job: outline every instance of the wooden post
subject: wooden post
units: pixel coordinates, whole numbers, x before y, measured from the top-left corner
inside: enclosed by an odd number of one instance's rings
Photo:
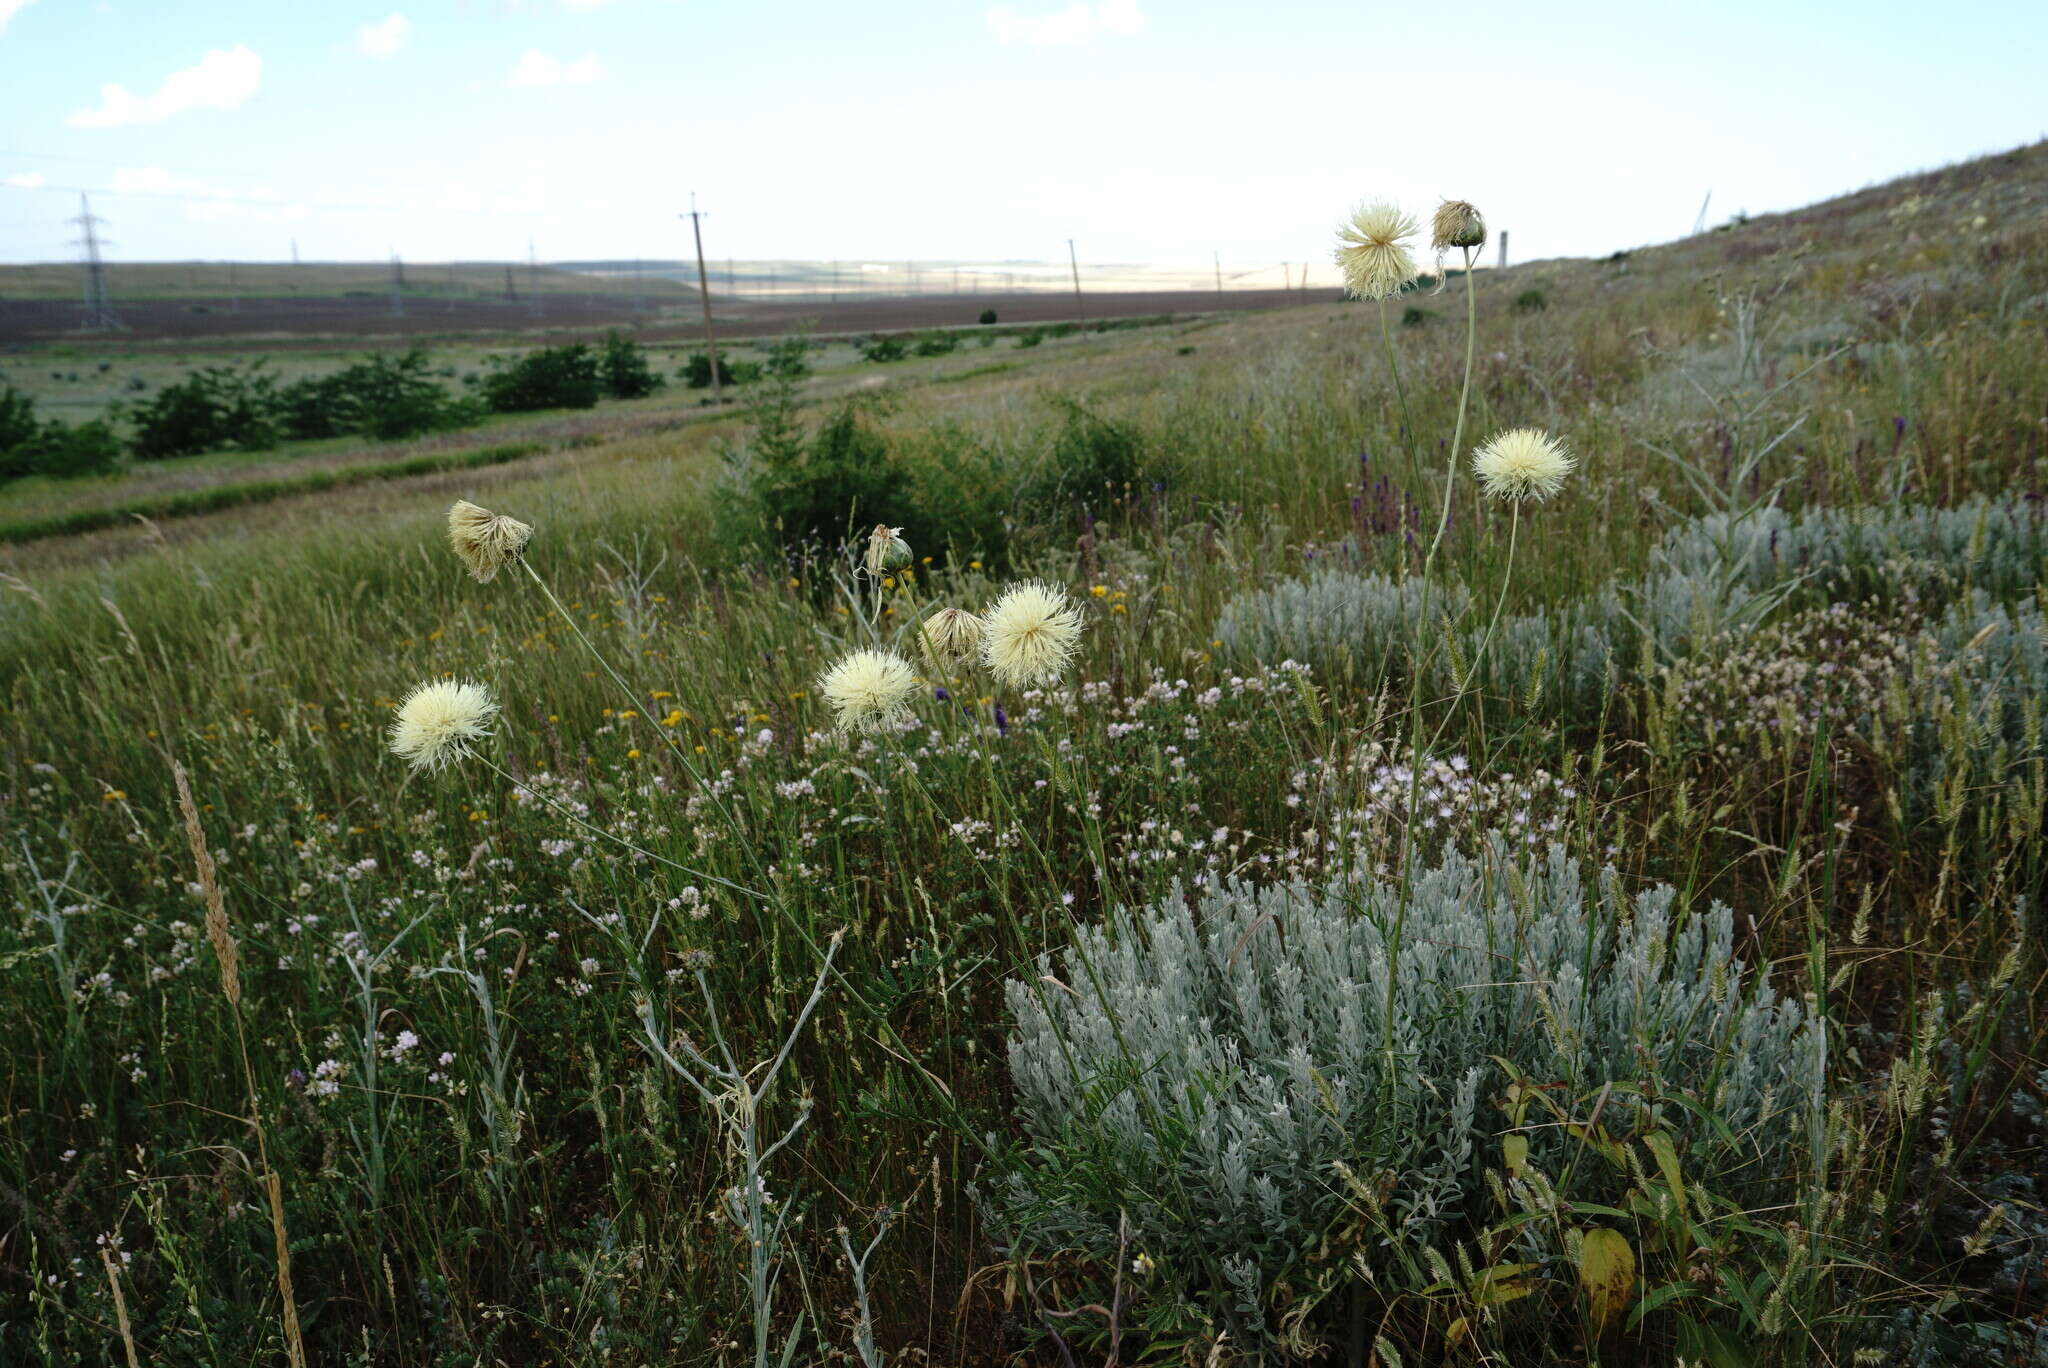
[[[722,393],[708,284],[701,239],[700,212],[694,209],[694,194],[692,198],[693,207],[687,216],[692,222],[696,251],[707,348],[714,405],[722,404]]]
[[[1078,272],[1078,263],[1073,239],[1069,239],[1068,243],[1070,251],[1070,265],[1072,272],[1074,288],[1077,304],[1077,318],[1085,319],[1085,304],[1082,293]]]

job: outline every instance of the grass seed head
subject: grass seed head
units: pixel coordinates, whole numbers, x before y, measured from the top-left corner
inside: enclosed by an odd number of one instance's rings
[[[1472,467],[1485,493],[1491,497],[1518,502],[1525,499],[1545,500],[1556,493],[1577,462],[1563,444],[1534,428],[1520,428],[1502,433],[1476,451]]]
[[[534,531],[531,526],[506,516],[498,515],[465,500],[458,500],[449,508],[448,533],[454,551],[478,582],[489,582],[504,564],[521,553]]]
[[[893,651],[862,649],[851,652],[828,669],[819,679],[819,689],[834,711],[836,726],[847,732],[873,732],[890,730],[910,719],[909,703],[919,687],[911,665]]]
[[[1486,227],[1483,217],[1473,204],[1462,200],[1447,200],[1440,204],[1433,218],[1432,246],[1439,254],[1450,249],[1472,249],[1482,246],[1486,240]]]
[[[1417,275],[1417,265],[1406,243],[1419,230],[1416,219],[1389,201],[1362,203],[1338,229],[1339,244],[1333,256],[1343,275],[1347,290],[1354,298],[1383,299],[1400,291]]]
[[[488,736],[499,707],[486,686],[472,681],[432,681],[416,687],[399,703],[389,735],[390,749],[417,770],[438,770],[470,754],[472,745]]]
[[[924,654],[934,667],[943,670],[968,665],[978,656],[984,627],[976,616],[959,608],[949,607],[937,611],[924,621],[921,633]]]
[[[1056,683],[1075,653],[1083,621],[1082,613],[1058,587],[1035,581],[1017,585],[1006,592],[983,617],[982,658],[998,682],[1007,687],[1018,688]]]

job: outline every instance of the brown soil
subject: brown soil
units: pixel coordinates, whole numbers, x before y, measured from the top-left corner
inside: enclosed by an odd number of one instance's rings
[[[425,299],[408,302],[403,316],[392,314],[388,297],[353,295],[305,298],[245,298],[231,309],[229,300],[148,300],[114,304],[122,332],[89,334],[79,332],[80,308],[74,301],[0,301],[0,345],[85,340],[288,346],[341,337],[404,340],[515,333],[558,333],[568,340],[635,325],[640,340],[686,342],[701,335],[701,317],[688,309],[665,308],[658,315],[634,313],[630,300],[611,294],[548,294],[542,314],[524,302]],[[718,334],[735,338],[770,336],[807,327],[820,336],[974,325],[984,308],[995,308],[1003,325],[1265,308],[1339,298],[1335,290],[1275,291],[1137,291],[1086,295],[1080,305],[1067,293],[922,296],[790,301],[713,297]]]

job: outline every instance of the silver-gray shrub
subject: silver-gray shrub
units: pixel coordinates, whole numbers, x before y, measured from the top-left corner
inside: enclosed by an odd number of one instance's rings
[[[1949,585],[1981,589],[2000,600],[2031,592],[2048,566],[2048,516],[2039,500],[2010,495],[1972,498],[1949,508],[1920,504],[1853,507],[1812,506],[1796,514],[1772,506],[1733,519],[1721,513],[1695,519],[1668,531],[1652,555],[1653,565],[1692,575],[1714,575],[1730,570],[1753,589],[1803,578],[1823,601],[1856,599],[1909,587],[1929,594]]]
[[[1412,659],[1426,654],[1425,643],[1446,616],[1454,622],[1466,616],[1471,596],[1460,584],[1438,584],[1427,589],[1418,577],[1395,580],[1383,575],[1325,568],[1302,580],[1285,581],[1239,594],[1225,605],[1214,633],[1231,654],[1272,665],[1288,658],[1310,666],[1319,676],[1377,683],[1392,677],[1404,677]]]
[[[1026,1143],[981,1194],[992,1228],[1014,1258],[1078,1253],[1105,1270],[1116,1257],[1149,1256],[1161,1291],[1229,1327],[1238,1345],[1267,1342],[1283,1284],[1298,1291],[1316,1278],[1311,1251],[1362,1211],[1345,1171],[1387,1192],[1363,1252],[1382,1288],[1397,1287],[1419,1253],[1488,1213],[1484,1172],[1500,1167],[1502,1059],[1584,1115],[1604,1085],[1615,1084],[1606,1122],[1622,1133],[1663,1125],[1683,1139],[1686,1173],[1715,1193],[1772,1201],[1786,1194],[1822,1098],[1823,1029],[1738,960],[1729,908],[1682,909],[1669,886],[1630,894],[1611,870],[1588,882],[1558,848],[1523,863],[1496,841],[1476,860],[1452,853],[1413,880],[1393,970],[1389,950],[1403,899],[1396,884],[1360,882],[1182,891],[1079,932],[1073,946],[1007,986],[1010,1067]],[[1565,1185],[1566,1200],[1612,1200],[1617,1177],[1600,1162],[1569,1163],[1571,1141],[1555,1123],[1529,1128],[1531,1164]],[[1691,1097],[1715,1124],[1665,1100],[1677,1093]]]

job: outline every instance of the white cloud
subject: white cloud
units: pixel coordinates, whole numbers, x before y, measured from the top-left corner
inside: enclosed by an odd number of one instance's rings
[[[230,50],[210,50],[198,64],[171,73],[153,94],[140,98],[118,84],[103,85],[101,107],[76,112],[67,120],[71,126],[85,128],[109,128],[142,123],[155,123],[194,109],[234,110],[258,92],[263,60],[245,45]]]
[[[410,23],[401,13],[393,13],[381,22],[364,26],[357,31],[355,50],[361,55],[374,58],[391,57],[405,46],[410,36]]]
[[[523,53],[509,75],[509,83],[515,86],[542,87],[593,82],[604,76],[603,68],[594,55],[588,54],[568,64],[537,50],[529,49]]]
[[[1021,15],[1005,4],[988,10],[987,23],[1000,41],[1038,46],[1065,45],[1085,42],[1103,34],[1135,35],[1146,22],[1137,0],[1103,0],[1093,5],[1077,1],[1065,10],[1043,15]]]
[[[0,34],[4,32],[10,20],[33,0],[0,0]]]
[[[29,189],[42,188],[47,182],[47,178],[40,172],[29,172],[10,175],[0,179],[0,185],[10,188]]]

